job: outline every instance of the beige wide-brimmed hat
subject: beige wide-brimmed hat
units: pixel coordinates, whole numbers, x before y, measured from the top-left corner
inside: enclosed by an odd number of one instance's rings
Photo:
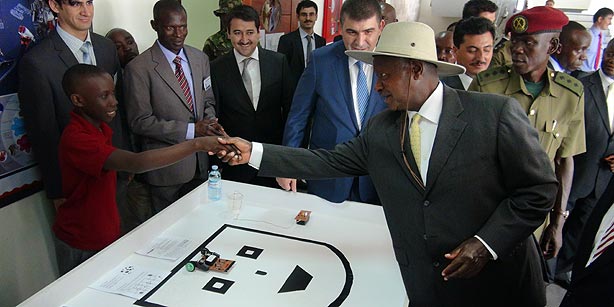
[[[345,53],[349,56],[366,63],[372,64],[374,56],[387,56],[413,59],[431,63],[437,66],[438,75],[443,76],[459,75],[465,72],[465,68],[459,65],[438,61],[436,51],[434,31],[428,25],[417,22],[397,22],[386,25],[381,35],[378,43],[374,51],[346,51]]]

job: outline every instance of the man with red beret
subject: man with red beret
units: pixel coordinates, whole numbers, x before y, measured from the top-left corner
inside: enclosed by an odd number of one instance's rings
[[[562,11],[544,6],[539,6],[520,12],[509,19],[506,26],[506,32],[511,32],[512,65],[497,67],[481,72],[470,86],[469,90],[507,95],[516,99],[525,110],[533,127],[537,129],[542,147],[547,152],[560,184],[556,202],[548,220],[534,233],[539,237],[543,255],[547,260],[556,256],[561,246],[563,223],[568,215],[567,202],[573,176],[573,156],[585,152],[584,106],[583,86],[581,82],[565,73],[554,71],[547,67],[549,57],[558,50],[559,42],[559,33],[568,22],[568,18]]]

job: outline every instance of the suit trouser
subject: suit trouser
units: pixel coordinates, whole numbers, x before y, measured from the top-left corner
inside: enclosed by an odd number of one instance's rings
[[[563,227],[563,243],[558,255],[558,259],[556,269],[556,275],[563,274],[572,270],[572,267],[575,260],[575,256],[581,237],[585,225],[598,200],[593,191],[585,198],[577,199],[571,212]]]

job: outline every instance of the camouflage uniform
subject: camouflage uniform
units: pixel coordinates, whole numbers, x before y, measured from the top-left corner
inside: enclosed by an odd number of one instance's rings
[[[222,25],[221,29],[217,32],[209,37],[206,41],[203,48],[203,52],[206,53],[210,61],[212,61],[218,57],[227,53],[233,49],[231,42],[227,37],[225,26],[226,25]],[[221,19],[236,6],[242,5],[242,0],[219,0],[219,9],[214,11],[214,15],[218,16]]]

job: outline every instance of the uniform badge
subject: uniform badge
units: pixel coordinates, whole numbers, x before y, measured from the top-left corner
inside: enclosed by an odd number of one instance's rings
[[[521,15],[518,15],[513,19],[512,24],[512,28],[515,33],[520,34],[526,32],[528,28],[528,21],[526,17]]]

